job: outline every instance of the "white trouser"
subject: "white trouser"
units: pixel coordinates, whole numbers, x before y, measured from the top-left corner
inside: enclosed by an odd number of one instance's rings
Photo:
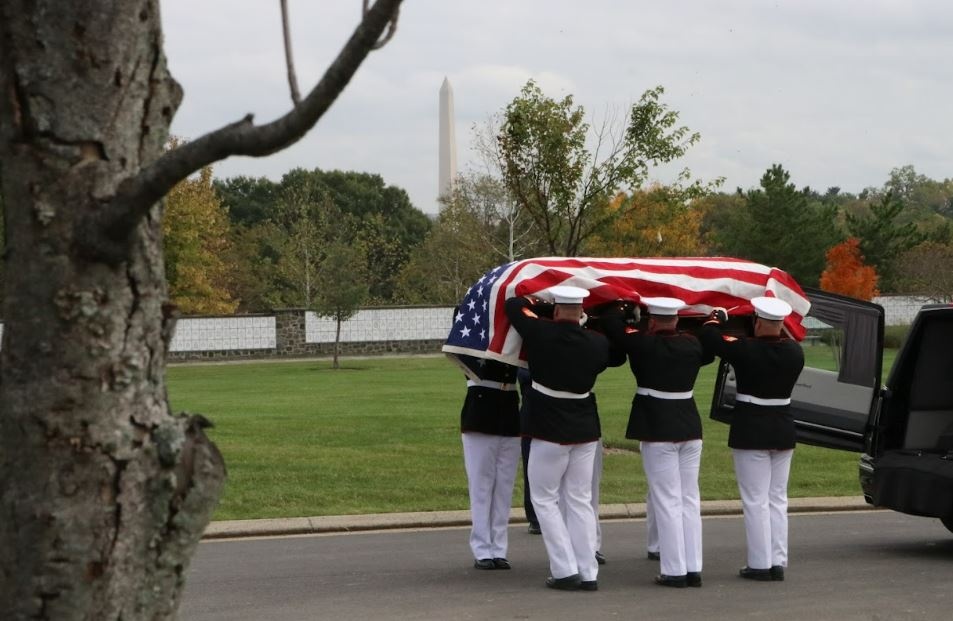
[[[583,581],[597,580],[598,568],[595,558],[596,522],[591,502],[592,471],[597,442],[567,445],[561,445],[534,438],[531,447],[528,468],[531,497],[538,518],[550,564],[551,575],[555,578],[564,578],[578,573]]]
[[[594,513],[596,528],[596,550],[601,550],[602,538],[601,524],[599,517],[600,488],[603,469],[603,460],[604,448],[601,439],[597,443],[593,463],[593,471],[591,493],[591,505]]]
[[[462,434],[465,467],[468,480],[472,527],[470,537],[470,546],[475,559],[506,558],[508,542],[508,529],[514,481],[520,456],[520,438],[468,432]]]
[[[734,465],[743,508],[747,547],[747,566],[753,569],[765,569],[775,566],[787,567],[788,561],[787,489],[793,450],[748,450],[732,449]]]
[[[650,491],[652,508],[657,526],[661,559],[661,574],[680,577],[688,572],[700,572],[702,568],[702,528],[698,482],[702,445],[702,440],[691,440],[677,443],[667,442],[642,442],[641,447],[644,467]]]
[[[646,526],[647,530],[646,537],[646,551],[653,553],[659,553],[659,537],[657,524],[651,498],[650,492],[646,493]]]
[[[601,440],[597,442],[593,463],[593,471],[591,493],[591,504],[594,514],[596,522],[596,550],[601,550],[602,538],[601,524],[599,518],[599,504],[601,480],[603,467],[603,457],[604,449]],[[561,509],[565,508],[566,504],[561,497],[560,502]],[[565,512],[563,516],[565,520]]]

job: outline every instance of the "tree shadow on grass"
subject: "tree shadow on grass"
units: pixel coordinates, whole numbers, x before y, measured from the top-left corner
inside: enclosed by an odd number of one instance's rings
[[[341,365],[337,370],[331,367],[330,362],[325,366],[320,366],[310,367],[306,370],[311,371],[324,373],[325,372],[339,372],[362,371],[372,370],[372,367],[368,366],[363,366]]]

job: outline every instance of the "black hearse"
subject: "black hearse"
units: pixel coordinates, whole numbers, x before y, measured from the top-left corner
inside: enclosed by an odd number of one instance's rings
[[[953,304],[924,305],[915,319],[885,384],[881,385],[884,330],[884,310],[880,305],[806,288],[813,308],[802,324],[809,330],[805,346],[808,364],[821,358],[820,368],[805,366],[791,399],[800,443],[860,452],[860,481],[866,501],[871,504],[914,515],[938,518],[953,532]],[[728,421],[734,405],[735,387],[731,366],[721,362],[710,415],[717,420]],[[750,329],[747,318],[733,318],[727,328],[742,332]],[[817,353],[829,352],[829,361]]]

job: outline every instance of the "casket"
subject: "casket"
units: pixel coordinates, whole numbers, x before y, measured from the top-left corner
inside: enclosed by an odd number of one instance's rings
[[[777,268],[729,257],[597,258],[543,257],[517,261],[494,267],[473,284],[455,311],[451,329],[442,351],[468,369],[474,368],[473,360],[491,359],[518,366],[526,366],[521,359],[522,339],[509,323],[504,311],[504,303],[509,297],[538,294],[555,285],[570,285],[587,289],[590,293],[583,306],[588,311],[609,302],[623,300],[637,303],[643,297],[676,297],[688,304],[679,314],[690,317],[706,316],[714,307],[725,307],[731,316],[754,314],[749,300],[759,296],[777,297],[789,303],[794,312],[784,320],[784,328],[791,337],[801,341],[806,332],[800,321],[810,310],[810,303],[800,286],[789,274]]]

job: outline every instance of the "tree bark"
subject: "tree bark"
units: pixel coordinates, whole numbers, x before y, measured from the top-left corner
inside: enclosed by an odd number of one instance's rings
[[[342,321],[340,315],[336,314],[335,316],[336,320],[336,333],[333,356],[333,362],[332,369],[339,369],[339,360],[340,338],[341,325]]]
[[[0,179],[6,205],[8,275],[2,312],[5,323],[0,364],[0,615],[5,619],[173,619],[189,562],[219,495],[225,473],[222,457],[204,434],[205,419],[170,413],[163,370],[174,318],[168,305],[161,246],[160,205],[155,205],[135,229],[124,261],[114,266],[83,259],[72,252],[76,225],[94,214],[103,197],[113,196],[120,181],[160,155],[182,91],[165,68],[157,2],[98,2],[95,10],[86,3],[7,0],[0,6]]]
[[[160,198],[191,172],[232,154],[266,155],[296,141],[319,120],[393,21],[402,0],[378,0],[302,104],[274,122],[258,127],[247,117],[164,154],[169,125],[181,99],[181,89],[166,70],[157,0],[90,0],[72,3],[49,0],[3,0],[0,4],[0,192],[4,199],[7,250],[2,315],[5,324],[0,362],[0,615],[3,619],[122,620],[174,618],[190,558],[212,513],[226,475],[222,457],[202,431],[210,424],[200,415],[172,414],[167,399],[164,370],[176,314],[167,297],[162,250]]]

